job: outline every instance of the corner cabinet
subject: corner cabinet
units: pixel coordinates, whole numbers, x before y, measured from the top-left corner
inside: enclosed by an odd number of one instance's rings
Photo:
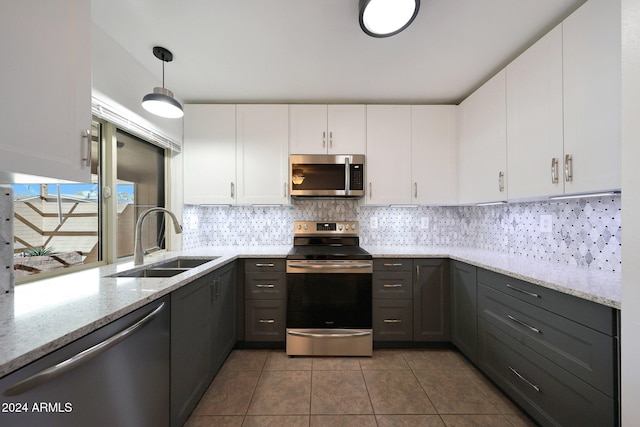
[[[507,200],[507,155],[506,90],[506,71],[502,70],[467,98],[460,104],[458,174],[458,199],[461,204],[500,201]]]
[[[90,27],[91,23],[90,2],[79,0],[55,0],[44,2],[33,0],[15,2],[3,2],[0,18],[0,50],[6,60],[2,68],[0,88],[3,98],[0,108],[0,127],[2,131],[0,142],[0,179],[4,182],[24,182],[28,175],[47,178],[80,182],[89,182],[91,169],[89,151],[91,139],[88,133],[91,128],[91,82]]]
[[[476,282],[477,282],[477,267],[458,261],[450,260],[451,294],[451,342],[468,358],[474,363],[477,363],[477,346],[478,334]]]
[[[332,105],[294,104],[290,107],[290,131],[291,137],[290,148],[291,154],[364,154],[366,139],[366,111],[364,105]]]
[[[184,169],[184,203],[196,205],[203,204],[225,204],[230,205],[235,203],[236,171],[236,105],[200,104],[185,105],[183,155]]]
[[[250,104],[236,105],[237,193],[237,204],[289,204],[288,166],[289,124],[289,105]]]

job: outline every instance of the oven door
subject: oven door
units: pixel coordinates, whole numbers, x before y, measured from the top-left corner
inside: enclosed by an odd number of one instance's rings
[[[297,355],[368,356],[372,355],[372,261],[300,261],[288,260],[287,265],[287,315],[286,319],[287,333],[287,355]]]

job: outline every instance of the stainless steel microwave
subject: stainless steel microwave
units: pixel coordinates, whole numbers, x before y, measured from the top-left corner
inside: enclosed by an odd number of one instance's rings
[[[351,197],[355,198],[364,196],[364,181],[365,155],[290,155],[290,195],[296,197]]]

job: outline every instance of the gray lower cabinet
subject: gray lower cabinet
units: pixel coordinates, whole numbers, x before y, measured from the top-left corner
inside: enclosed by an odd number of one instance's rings
[[[244,273],[244,339],[248,342],[284,342],[286,329],[286,297],[287,293],[286,282],[286,267],[284,259],[246,259]]]
[[[213,378],[235,344],[235,277],[234,272],[235,264],[231,264],[212,272],[172,292],[171,299],[171,426],[182,426],[189,416],[206,390]]]
[[[153,427],[169,425],[170,297],[163,297],[67,345],[0,379],[0,402],[2,409],[0,424],[4,426],[109,426]]]
[[[477,314],[476,278],[477,274],[477,267],[459,261],[453,260],[450,261],[451,295],[451,342],[467,357],[473,362],[477,363],[477,341],[478,337]]]
[[[477,284],[478,312],[478,366],[533,417],[543,425],[582,426],[586,425],[613,426],[618,423],[618,365],[617,310],[487,270],[478,269]]]
[[[450,292],[449,259],[417,259],[413,261],[414,271],[413,300],[413,314],[414,318],[413,337],[414,341],[450,341]]]
[[[401,341],[406,342],[413,342],[413,261],[409,259],[382,258],[374,260],[372,299],[372,313],[373,335],[374,341],[381,342]]]

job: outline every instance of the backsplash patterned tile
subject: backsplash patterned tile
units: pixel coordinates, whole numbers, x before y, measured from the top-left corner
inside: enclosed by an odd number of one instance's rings
[[[202,246],[228,246],[287,245],[292,243],[293,236],[292,223],[296,220],[325,220],[330,221],[355,220],[360,222],[360,238],[363,245],[446,247],[469,247],[489,250],[542,260],[609,271],[620,271],[622,246],[621,211],[621,196],[613,196],[519,203],[493,206],[421,207],[373,207],[360,205],[358,201],[321,199],[294,200],[292,206],[278,207],[238,206],[201,206],[185,205],[184,214],[183,249],[190,249]],[[540,215],[552,215],[552,232],[541,232]]]

